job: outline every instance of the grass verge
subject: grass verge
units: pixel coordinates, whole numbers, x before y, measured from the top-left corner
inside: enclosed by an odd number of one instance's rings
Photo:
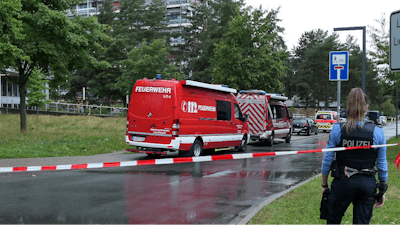
[[[302,186],[295,189],[266,206],[255,215],[249,222],[249,224],[326,224],[326,220],[319,219],[319,212],[322,190],[321,186],[322,178],[323,177],[319,176]],[[387,147],[388,174],[389,173],[388,183],[389,188],[386,194],[386,200],[384,206],[378,209],[374,209],[372,218],[370,222],[372,224],[400,224],[400,170],[398,170],[394,164],[394,161],[400,150],[400,146]],[[351,204],[342,219],[342,224],[352,224],[353,208]],[[400,139],[391,138],[387,143],[399,143]],[[333,178],[329,176],[329,185]]]
[[[37,115],[27,115],[27,132],[23,134],[20,133],[20,120],[19,115],[5,114],[0,114],[0,159],[15,158],[31,158],[46,157],[69,156],[82,156],[106,153],[125,150],[127,146],[125,142],[126,118],[102,118],[90,116],[59,116]]]

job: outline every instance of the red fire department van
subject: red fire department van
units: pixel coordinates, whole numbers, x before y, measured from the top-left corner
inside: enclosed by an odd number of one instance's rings
[[[274,138],[284,138],[287,144],[291,141],[292,129],[292,117],[286,105],[286,100],[289,98],[279,95],[281,94],[270,94],[260,90],[241,90],[237,96],[237,99],[242,112],[249,115],[249,121],[250,140],[260,140],[265,141],[266,144],[270,146],[274,144]]]
[[[136,81],[134,86],[129,104],[125,139],[127,144],[136,147],[126,151],[130,151],[146,153],[150,156],[166,155],[168,151],[179,151],[180,156],[201,156],[204,149],[218,149],[230,147],[235,147],[240,151],[245,151],[249,140],[249,134],[247,121],[247,115],[243,115],[234,95],[237,91],[222,85],[216,85],[188,80],[163,80],[159,77],[155,79],[143,79]]]
[[[318,130],[323,130],[323,132],[331,131],[334,125],[338,122],[337,119],[337,112],[335,111],[317,111],[316,115],[315,116],[315,121],[318,127]]]

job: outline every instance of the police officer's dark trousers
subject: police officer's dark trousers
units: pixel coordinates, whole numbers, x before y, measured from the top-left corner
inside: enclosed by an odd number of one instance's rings
[[[376,184],[375,177],[365,175],[357,174],[350,177],[338,178],[334,178],[334,179],[331,185],[331,191],[329,196],[328,207],[328,215],[327,224],[340,224],[341,220],[349,205],[353,202],[353,224],[368,224],[372,216],[373,207],[375,202],[375,196]]]

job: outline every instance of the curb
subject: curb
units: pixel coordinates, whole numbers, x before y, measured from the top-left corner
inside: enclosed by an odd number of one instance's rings
[[[257,205],[252,207],[243,213],[242,215],[235,219],[231,222],[228,224],[248,224],[253,217],[263,208],[267,205],[286,194],[295,189],[322,175],[322,173],[320,173],[316,175],[307,179],[307,180],[301,182],[279,193],[274,194],[270,196],[264,201]]]

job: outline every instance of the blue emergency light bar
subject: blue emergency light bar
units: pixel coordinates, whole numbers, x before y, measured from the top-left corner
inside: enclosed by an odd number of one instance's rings
[[[266,95],[266,92],[261,90],[240,90],[239,92],[240,94],[244,93],[257,94]]]
[[[268,95],[272,95],[281,96],[281,94],[275,93],[267,93]]]

